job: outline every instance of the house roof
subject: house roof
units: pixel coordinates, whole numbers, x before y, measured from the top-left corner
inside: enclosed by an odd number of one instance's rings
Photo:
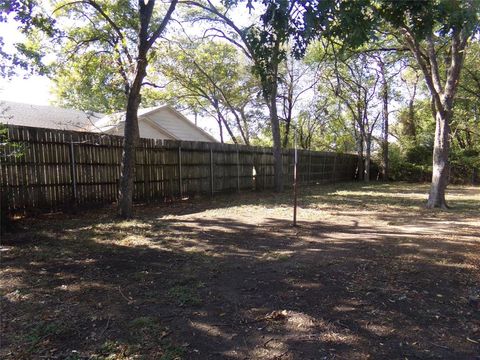
[[[104,132],[108,132],[114,128],[122,125],[125,121],[125,112],[120,112],[108,115],[71,109],[40,105],[36,105],[14,102],[0,100],[0,123],[24,126],[79,131]],[[150,116],[160,111],[165,110],[174,114],[176,118],[186,126],[213,142],[218,142],[215,138],[193,123],[182,114],[169,105],[162,105],[160,106],[138,109],[138,117],[162,133],[166,134],[170,137],[177,140],[185,140],[179,132],[177,128],[170,123],[154,121]]]
[[[24,126],[79,131],[88,131],[96,121],[105,115],[96,113],[50,106],[36,105],[6,101],[0,101],[0,123]]]
[[[201,134],[213,142],[217,142],[217,140],[211,135],[193,123],[181,113],[171,106],[169,105],[160,105],[160,106],[138,109],[138,115],[139,119],[142,119],[155,127],[159,127],[161,131],[167,134],[177,140],[183,140],[182,135],[178,133],[178,129],[167,122],[159,123],[153,120],[151,116],[158,112],[165,110],[169,111],[174,114],[177,118],[187,126]],[[94,126],[101,131],[108,131],[113,128],[123,124],[125,121],[125,112],[118,112],[104,117],[96,122],[95,122]]]

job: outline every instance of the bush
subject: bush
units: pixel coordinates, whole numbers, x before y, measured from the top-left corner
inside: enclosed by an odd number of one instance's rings
[[[431,167],[431,162],[426,165],[425,159],[427,155],[426,149],[422,147],[416,147],[411,149],[404,155],[401,150],[400,146],[396,144],[391,144],[389,150],[389,165],[390,163],[389,176],[390,180],[397,181],[420,182],[426,182],[431,181],[432,172]],[[423,159],[422,162],[418,160]],[[413,161],[416,157],[417,160]]]
[[[432,175],[432,155],[427,154],[429,150],[427,147],[419,146],[412,147],[403,153],[399,145],[395,144],[391,144],[389,153],[390,169],[390,179],[396,181],[421,182],[427,182],[431,181]],[[452,150],[450,156],[450,182],[460,184],[475,184],[479,182],[480,168],[480,153],[476,151]]]
[[[452,183],[471,184],[477,184],[479,180],[478,178],[480,173],[480,152],[473,150],[458,150],[456,151],[452,151],[450,158],[451,169],[450,180]]]

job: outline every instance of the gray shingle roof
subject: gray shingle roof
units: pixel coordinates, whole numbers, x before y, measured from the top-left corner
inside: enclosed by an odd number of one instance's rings
[[[35,105],[0,100],[0,123],[16,125],[56,129],[82,131],[88,131],[96,121],[104,116],[103,114],[93,113],[88,113],[83,111],[77,110],[60,108],[51,106]]]

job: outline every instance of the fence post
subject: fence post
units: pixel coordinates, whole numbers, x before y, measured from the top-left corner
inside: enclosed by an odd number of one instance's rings
[[[214,171],[213,154],[213,150],[210,146],[210,181],[211,188],[210,190],[212,198],[214,195]]]
[[[73,205],[76,206],[78,198],[77,193],[77,183],[75,155],[73,138],[71,135],[70,144],[70,169],[72,181],[72,197]]]
[[[236,153],[237,157],[237,191],[240,192],[240,164],[239,149],[237,144],[237,149]]]
[[[332,177],[333,183],[334,185],[336,181],[336,165],[337,153],[335,152],[333,167]]]
[[[265,190],[267,187],[267,174],[266,167],[267,169],[266,155],[266,151],[264,147],[263,150],[262,158],[263,170],[263,186],[262,190]],[[269,168],[271,171],[270,167]]]
[[[144,197],[145,201],[150,201],[151,199],[150,192],[150,188],[149,175],[147,175],[149,172],[149,167],[147,163],[147,157],[148,159],[147,150],[148,143],[143,142],[145,143],[141,144],[143,145],[143,167],[144,187]]]
[[[182,170],[182,155],[181,146],[179,146],[178,149],[178,162],[179,180],[179,190],[180,200],[184,199],[183,198],[183,189]]]
[[[309,164],[308,162],[308,183],[310,186],[312,182],[311,179],[311,153],[312,153],[310,149],[308,151]]]

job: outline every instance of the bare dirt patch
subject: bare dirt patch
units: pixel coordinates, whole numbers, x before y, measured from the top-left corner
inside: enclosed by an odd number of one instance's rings
[[[480,188],[451,186],[449,199],[454,208],[448,212],[427,211],[423,207],[428,186],[405,184],[342,185],[302,188],[299,213],[300,227],[291,227],[290,194],[255,193],[158,206],[138,206],[136,220],[120,221],[113,216],[113,209],[103,209],[75,215],[54,215],[20,221],[15,232],[3,237],[1,250],[2,342],[0,357],[10,359],[359,359],[367,358],[416,359],[480,359]]]

